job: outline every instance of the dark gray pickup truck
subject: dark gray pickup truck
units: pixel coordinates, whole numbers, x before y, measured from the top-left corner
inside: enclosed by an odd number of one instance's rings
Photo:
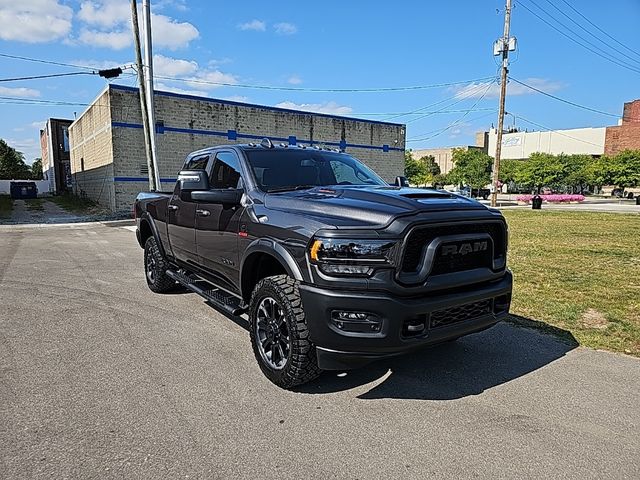
[[[322,148],[278,145],[266,140],[259,144],[218,146],[191,153],[186,159],[173,193],[140,193],[135,203],[138,241],[144,252],[146,280],[152,291],[161,293],[183,286],[203,296],[209,303],[230,315],[248,314],[250,337],[257,362],[267,378],[287,389],[314,379],[322,370],[355,368],[376,359],[396,355],[486,329],[509,314],[513,277],[507,267],[507,226],[502,215],[476,201],[446,192],[389,185],[362,163],[348,154]]]

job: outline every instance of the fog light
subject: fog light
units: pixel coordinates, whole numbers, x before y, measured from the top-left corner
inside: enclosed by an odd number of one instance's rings
[[[364,312],[350,311],[334,310],[331,315],[332,322],[339,330],[357,333],[377,333],[381,331],[382,327],[382,320],[375,314]]]
[[[358,265],[352,265],[344,264],[346,265],[334,264],[321,264],[320,268],[323,273],[331,275],[353,275],[368,276],[372,273],[372,268],[368,266]]]

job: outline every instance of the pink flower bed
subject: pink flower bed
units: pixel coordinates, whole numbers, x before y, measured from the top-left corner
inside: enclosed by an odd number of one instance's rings
[[[553,203],[560,203],[581,202],[585,200],[585,196],[578,194],[548,194],[544,195],[540,195],[540,196],[544,202]],[[520,195],[516,197],[517,202],[530,203],[534,195]]]

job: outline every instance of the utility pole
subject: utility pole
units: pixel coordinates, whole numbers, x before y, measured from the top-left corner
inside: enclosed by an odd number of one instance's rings
[[[145,65],[146,97],[148,114],[150,143],[154,177],[157,190],[161,190],[161,184],[156,144],[156,123],[155,118],[154,97],[153,63],[152,42],[151,23],[150,0],[143,0],[143,22],[145,34],[144,44],[145,60]]]
[[[502,60],[500,90],[499,111],[496,149],[495,153],[493,169],[492,186],[491,206],[496,208],[499,185],[499,173],[504,122],[505,110],[505,102],[508,71],[508,55],[511,48],[510,41],[510,23],[512,4],[512,0],[506,0],[506,4],[504,20],[504,32],[500,44],[500,51],[502,55]],[[515,50],[515,43],[513,47]]]
[[[154,163],[152,153],[150,135],[150,130],[147,107],[146,99],[145,78],[141,52],[139,28],[137,9],[137,0],[131,0],[132,18],[132,26],[134,37],[134,44],[136,56],[136,61],[139,84],[140,103],[143,125],[144,136],[149,180],[149,188],[151,192],[157,190],[154,172]]]

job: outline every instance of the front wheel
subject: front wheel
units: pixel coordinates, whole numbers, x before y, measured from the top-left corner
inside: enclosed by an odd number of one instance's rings
[[[144,263],[146,280],[149,287],[154,293],[165,293],[175,288],[176,282],[170,277],[166,273],[168,266],[160,251],[155,238],[152,236],[146,240],[144,248]]]
[[[278,275],[263,279],[256,286],[252,294],[249,309],[250,333],[251,341],[255,356],[262,371],[271,382],[283,388],[291,388],[310,381],[317,377],[321,372],[317,365],[315,346],[309,341],[309,334],[298,288],[298,282],[286,275]]]

